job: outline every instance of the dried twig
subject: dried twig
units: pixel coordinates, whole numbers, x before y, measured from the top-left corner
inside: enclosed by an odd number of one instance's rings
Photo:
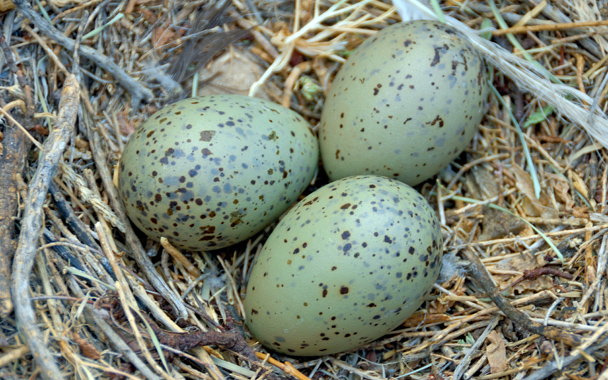
[[[116,64],[110,59],[102,54],[98,51],[87,46],[80,45],[79,51],[82,56],[94,62],[99,66],[106,70],[119,81],[121,85],[127,89],[131,95],[131,105],[133,109],[137,109],[142,100],[151,101],[154,96],[151,91],[136,81],[127,74]],[[51,25],[48,21],[38,14],[26,0],[14,0],[15,7],[27,18],[33,22],[38,28],[55,41],[70,51],[74,50],[76,42],[66,36]]]
[[[578,346],[582,340],[581,336],[575,333],[562,329],[549,326],[545,326],[528,318],[525,314],[511,305],[506,298],[502,295],[485,268],[475,253],[470,250],[466,249],[463,252],[464,256],[470,261],[469,271],[470,275],[484,290],[491,299],[506,316],[517,325],[535,334],[541,335],[551,339],[559,340],[572,347]]]
[[[567,367],[580,360],[584,359],[592,354],[596,351],[607,346],[608,344],[608,337],[598,344],[591,346],[584,350],[585,355],[579,352],[569,356],[563,360],[550,362],[545,365],[540,369],[528,376],[522,380],[542,380],[547,378],[551,376],[555,373]]]
[[[489,334],[496,326],[498,324],[499,318],[496,314],[491,322],[485,329],[482,334],[470,348],[469,348],[464,357],[456,368],[453,375],[453,380],[459,380],[463,375],[465,371],[469,366],[470,361],[472,356],[480,347],[482,345]]]
[[[589,27],[608,26],[608,20],[603,20],[601,21],[593,21],[577,22],[567,23],[545,24],[541,25],[521,26],[517,26],[505,29],[501,29],[493,31],[492,34],[495,36],[503,35],[511,33],[512,34],[532,32],[541,31],[556,31],[566,29],[580,28],[585,27]]]
[[[183,333],[170,332],[162,329],[151,319],[143,314],[139,314],[136,316],[145,318],[145,322],[150,327],[161,344],[182,352],[187,351],[200,346],[216,345],[229,350],[242,357],[254,363],[260,362],[256,354],[247,343],[239,331],[233,324],[232,318],[229,317],[226,323],[226,327],[219,327],[219,331],[202,331]],[[111,297],[104,303],[109,307],[114,319],[117,321],[123,321],[127,315],[120,305],[122,304],[115,297]],[[277,380],[281,378],[272,374],[268,374],[267,378]],[[131,326],[135,325],[131,322]]]
[[[0,319],[7,317],[14,310],[9,290],[10,274],[10,269],[12,258],[16,248],[16,243],[14,239],[15,222],[14,217],[17,211],[19,200],[17,188],[16,176],[24,171],[27,156],[30,150],[31,142],[26,134],[13,125],[4,129],[4,133],[0,155]],[[12,74],[17,75],[22,89],[27,94],[25,98],[28,103],[25,107],[28,111],[23,120],[28,120],[25,125],[29,125],[34,110],[32,102],[31,89],[21,72],[19,72],[12,58],[12,53],[0,32],[0,46]]]
[[[42,206],[45,201],[54,170],[62,156],[70,137],[75,122],[79,101],[79,86],[75,76],[70,75],[66,80],[62,94],[58,118],[53,131],[45,142],[38,168],[30,184],[21,226],[21,231],[13,264],[13,276],[11,280],[11,287],[16,316],[19,323],[21,334],[25,339],[34,355],[34,359],[41,370],[42,377],[49,380],[63,378],[54,358],[42,338],[41,332],[36,323],[36,318],[30,300],[29,278],[37,251],[36,246],[42,230],[41,218],[43,210]]]
[[[551,267],[543,267],[530,270],[524,270],[523,276],[517,279],[517,280],[510,284],[510,287],[513,288],[518,284],[526,280],[533,280],[543,275],[552,275],[570,280],[574,277],[570,274]]]
[[[91,138],[91,150],[96,163],[98,171],[110,200],[110,202],[118,217],[125,227],[126,233],[126,240],[134,258],[141,269],[158,292],[162,294],[171,304],[174,308],[174,312],[181,318],[187,318],[187,311],[180,298],[174,293],[169,288],[166,283],[159,275],[135,233],[125,212],[117,191],[112,181],[112,176],[107,165],[106,156],[101,144],[101,139],[98,132],[94,130],[92,126],[88,124],[89,129],[88,133]]]

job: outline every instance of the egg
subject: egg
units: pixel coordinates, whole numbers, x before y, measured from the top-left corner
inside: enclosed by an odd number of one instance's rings
[[[421,20],[391,25],[381,30],[358,47],[343,65],[332,84],[323,108],[319,131],[321,157],[326,171],[331,180],[362,174],[376,174],[398,179],[413,186],[435,175],[461,153],[471,140],[483,115],[487,94],[486,71],[483,60],[463,35],[451,27],[436,21]]]
[[[145,121],[129,140],[122,153],[118,177],[119,193],[129,217],[138,228],[154,239],[165,237],[177,247],[195,251],[219,249],[245,240],[253,236],[274,221],[296,201],[301,193],[309,184],[318,164],[318,143],[308,123],[300,116],[291,110],[265,100],[235,95],[214,95],[184,99],[161,109]]]
[[[299,356],[325,355],[350,350],[372,342],[397,327],[418,309],[429,293],[440,272],[442,252],[442,234],[435,212],[420,194],[404,183],[381,176],[354,176],[335,181],[308,195],[286,214],[269,237],[252,267],[245,299],[246,322],[252,335],[266,347],[282,353]]]

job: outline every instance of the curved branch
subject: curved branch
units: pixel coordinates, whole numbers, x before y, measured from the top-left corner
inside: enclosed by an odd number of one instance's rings
[[[42,338],[41,332],[36,323],[35,312],[31,304],[29,280],[37,250],[36,245],[42,232],[42,220],[43,206],[54,171],[70,139],[79,106],[79,85],[75,75],[70,75],[66,78],[59,107],[59,112],[55,126],[45,143],[38,164],[38,168],[30,183],[23,216],[21,223],[21,231],[13,263],[11,283],[12,296],[20,333],[26,341],[43,378],[47,380],[63,379],[61,372],[51,353]]]
[[[469,272],[471,276],[483,289],[501,311],[512,321],[517,325],[533,333],[552,339],[564,342],[567,346],[576,347],[582,342],[582,336],[568,330],[549,326],[545,326],[537,322],[533,321],[525,314],[510,304],[508,300],[502,295],[476,254],[466,248],[463,252],[464,256],[470,261]]]
[[[0,210],[3,210],[0,214],[0,319],[8,317],[13,312],[13,305],[10,293],[11,264],[16,247],[15,234],[15,217],[19,203],[18,194],[18,184],[17,177],[23,173],[30,148],[32,144],[27,135],[14,124],[8,124],[12,126],[4,128],[4,134],[0,151]],[[22,72],[18,70],[9,47],[4,36],[0,32],[0,48],[3,52],[7,65],[10,69],[12,74],[16,75],[20,87],[25,94],[26,106],[25,117],[19,120],[28,128],[34,125],[30,122],[35,112],[30,87]]]

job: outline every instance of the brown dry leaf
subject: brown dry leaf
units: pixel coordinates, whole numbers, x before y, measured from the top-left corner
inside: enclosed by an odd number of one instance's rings
[[[150,24],[152,24],[156,23],[157,19],[157,18],[154,13],[153,13],[149,10],[146,8],[144,7],[140,9],[140,11],[145,20]]]
[[[93,344],[89,342],[84,339],[77,333],[73,333],[72,336],[73,340],[79,345],[82,355],[90,359],[97,360],[101,358],[101,354],[100,353]]]
[[[164,45],[168,42],[177,39],[176,34],[171,29],[171,27],[158,27],[153,30],[152,35],[152,41],[154,46],[158,48]]]
[[[422,324],[431,324],[441,322],[447,322],[453,320],[450,316],[446,314],[428,314],[425,310],[421,310],[416,312],[405,321],[402,325],[404,327],[416,327]]]
[[[249,89],[258,79],[263,74],[263,70],[254,59],[254,58],[234,48],[213,60],[209,65],[199,71],[199,77],[202,83],[199,86],[198,95],[226,94],[227,93],[244,95],[248,95]],[[257,97],[269,99],[264,91],[259,91]]]
[[[506,213],[502,211],[491,208],[488,206],[484,206],[481,212],[484,217],[482,225],[482,232],[479,237],[479,241],[482,241],[496,239],[504,237],[512,233],[515,234],[519,234],[526,226],[524,221],[517,217]]]
[[[495,265],[496,269],[505,270],[518,271],[523,273],[524,270],[531,270],[537,268],[537,263],[533,256],[528,253],[522,253],[521,255],[504,259],[499,261]]]
[[[489,333],[487,338],[490,343],[486,348],[486,353],[491,370],[491,373],[498,373],[506,371],[507,365],[506,350],[505,343],[501,335],[494,330]]]
[[[585,206],[581,206],[579,207],[573,207],[571,211],[572,211],[572,215],[576,218],[584,219],[588,219],[589,217],[589,208]]]
[[[566,210],[570,210],[575,204],[570,194],[570,188],[568,182],[564,179],[555,175],[554,178],[549,181],[550,187],[548,188],[553,188],[556,199],[561,203],[565,205]]]
[[[126,105],[123,110],[116,113],[116,117],[119,124],[120,131],[123,135],[128,136],[132,134],[145,120],[143,116],[139,115],[131,116],[130,113],[130,108]]]
[[[491,173],[488,169],[480,165],[481,166],[476,166],[471,169],[473,180],[477,187],[479,191],[480,198],[475,199],[481,199],[483,200],[495,197],[500,193],[500,189],[498,180],[495,175]]]
[[[501,260],[495,265],[496,269],[505,270],[518,271],[523,273],[526,270],[532,270],[541,267],[545,264],[544,260],[541,256],[535,257],[527,253],[523,253],[522,255]],[[535,292],[552,289],[554,286],[553,282],[549,276],[540,276],[533,280],[524,280],[512,288],[513,293],[520,294],[531,290]],[[501,289],[505,289],[520,276],[494,276],[495,280],[497,280],[497,284]]]
[[[541,276],[533,280],[525,280],[519,283],[512,289],[514,294],[522,294],[528,292],[537,293],[544,290],[550,290],[555,288],[554,284],[550,276]]]
[[[588,187],[586,185],[584,181],[574,170],[569,170],[568,174],[572,182],[574,189],[575,190],[579,192],[585,199],[588,199],[589,195]]]
[[[541,192],[540,199],[536,198],[532,179],[529,173],[513,162],[511,170],[517,179],[516,187],[526,195],[523,206],[528,216],[534,216],[546,218],[556,218],[559,214],[550,206],[550,202],[547,196],[544,192]]]
[[[11,0],[0,0],[0,12],[6,12],[10,10],[14,9],[14,5]]]

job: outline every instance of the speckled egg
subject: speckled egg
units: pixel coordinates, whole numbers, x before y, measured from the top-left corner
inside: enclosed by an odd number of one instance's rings
[[[435,212],[420,194],[404,183],[381,176],[356,176],[342,179],[329,184],[309,195],[288,212],[271,234],[252,267],[245,301],[246,319],[250,332],[264,345],[278,352],[300,356],[324,355],[350,350],[371,342],[394,329],[418,309],[430,291],[440,272],[442,249],[442,236]]]
[[[168,106],[155,113],[135,132],[126,145],[122,154],[118,178],[119,192],[129,217],[136,226],[152,238],[166,237],[177,247],[196,251],[222,248],[250,238],[276,219],[295,202],[310,181],[318,165],[318,145],[308,123],[295,112],[265,100],[235,95],[213,95],[182,100]]]
[[[322,161],[331,180],[359,174],[376,174],[398,179],[412,186],[432,177],[459,155],[471,140],[483,115],[485,100],[487,96],[486,72],[483,60],[458,31],[440,22],[421,20],[389,26],[368,39],[349,57],[333,81],[324,106],[320,123],[319,136]]]

